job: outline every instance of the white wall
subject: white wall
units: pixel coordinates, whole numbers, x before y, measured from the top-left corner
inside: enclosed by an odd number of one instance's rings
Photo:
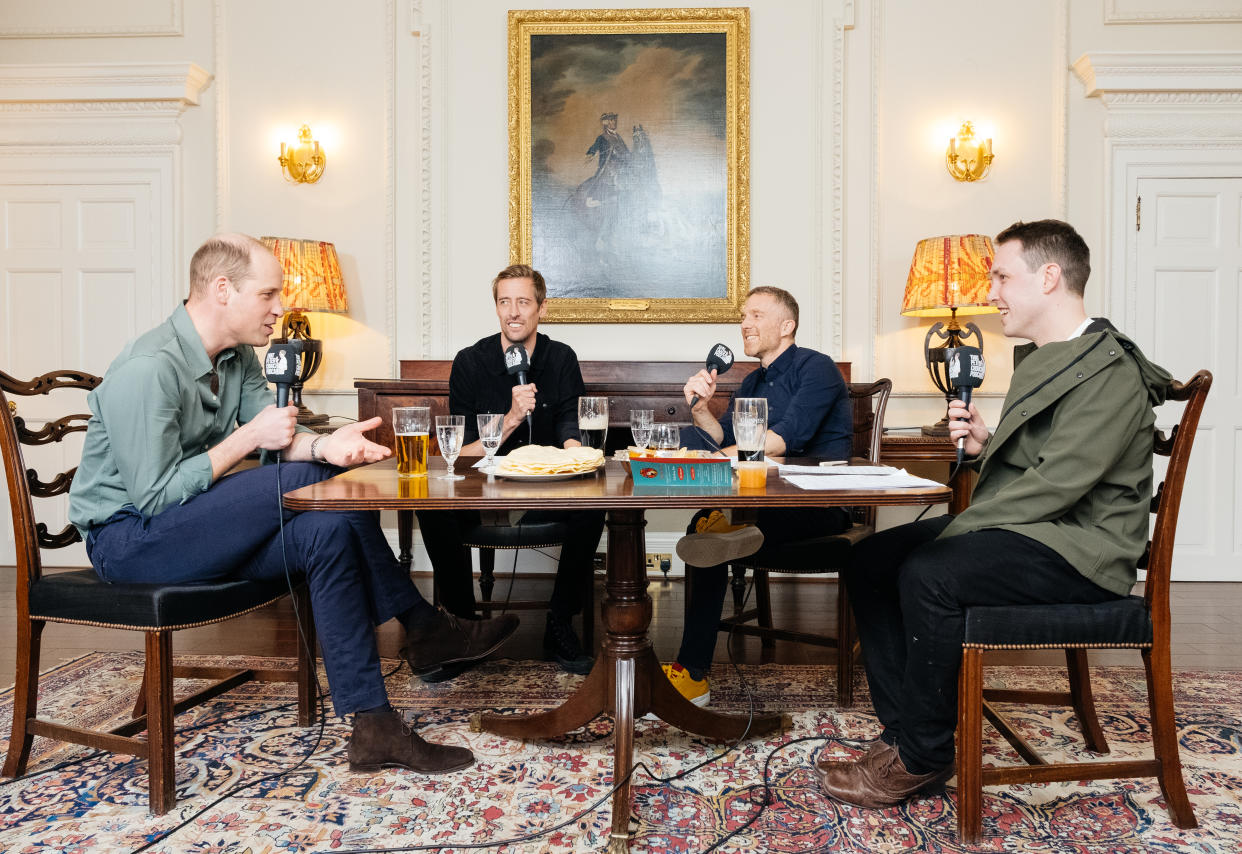
[[[919,238],[962,231],[996,232],[1016,219],[1064,216],[1081,229],[1100,264],[1106,256],[1103,109],[1069,73],[1069,63],[1088,50],[1232,50],[1242,43],[1242,3],[1227,3],[1233,21],[1161,21],[1171,13],[1192,18],[1206,0],[1006,0],[982,6],[962,0],[769,0],[751,4],[751,282],[787,286],[805,306],[801,342],[854,362],[856,379],[890,375],[897,383],[889,424],[919,424],[937,419],[943,404],[921,367],[920,348],[928,323],[898,315],[912,247]],[[120,61],[192,61],[215,75],[200,104],[182,115],[182,233],[174,268],[184,272],[192,249],[216,228],[332,240],[342,256],[352,310],[347,318],[312,318],[329,352],[309,400],[320,412],[354,414],[353,377],[393,375],[398,357],[446,357],[496,327],[487,293],[490,276],[507,262],[506,0],[307,0],[295,9],[273,0],[185,0],[179,34],[136,37],[0,38],[0,64]],[[738,343],[734,326],[560,325],[547,328],[587,359],[629,358],[644,352],[668,359],[698,359],[714,340]],[[965,117],[992,128],[996,161],[987,181],[961,185],[942,166],[947,134]],[[329,155],[325,178],[313,187],[285,184],[276,162],[279,137],[309,122]],[[1009,350],[994,320],[983,318],[990,375],[980,393],[992,418],[1007,382]],[[165,4],[98,0],[121,17]],[[1106,23],[1107,14],[1144,9],[1128,23]],[[1102,307],[1098,273],[1087,291],[1092,309]],[[833,88],[839,79],[843,94],[837,126]]]

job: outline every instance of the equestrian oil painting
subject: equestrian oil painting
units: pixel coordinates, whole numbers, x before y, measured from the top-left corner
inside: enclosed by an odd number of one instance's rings
[[[746,49],[748,14],[746,9],[513,11],[510,15],[510,203],[512,258],[540,268],[549,283],[549,320],[588,322],[729,322],[736,319],[749,282],[748,219]]]

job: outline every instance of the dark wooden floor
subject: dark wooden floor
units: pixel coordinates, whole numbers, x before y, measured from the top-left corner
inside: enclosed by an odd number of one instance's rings
[[[1242,669],[1242,583],[1177,583],[1173,585],[1173,666],[1178,669]],[[292,612],[287,602],[223,624],[180,632],[174,638],[174,651],[202,653],[245,653],[261,655],[293,655],[295,639]],[[774,618],[778,624],[808,630],[832,630],[836,580],[776,580],[772,591]],[[140,634],[64,625],[50,625],[44,632],[42,668],[93,650],[141,650]],[[653,638],[658,655],[670,661],[677,651],[682,623],[683,586],[680,580],[652,580],[649,591],[654,603]],[[0,687],[11,686],[14,676],[14,567],[0,567]],[[524,611],[520,630],[499,654],[515,659],[540,658],[544,622],[541,612]],[[799,644],[778,643],[771,660],[783,663],[827,663],[832,651]],[[1060,653],[1021,652],[989,658],[989,663],[1054,664],[1064,662]],[[514,598],[537,598],[550,594],[551,579],[533,578],[519,581]],[[380,628],[380,652],[383,657],[396,657],[402,634],[394,622]],[[740,663],[759,663],[762,657],[758,640],[735,637],[733,647]],[[1093,664],[1141,664],[1138,653],[1122,651],[1092,652]],[[716,650],[717,661],[728,661],[727,644],[720,642]],[[429,579],[419,576],[416,580],[425,595],[429,595]],[[498,582],[496,594],[503,599],[504,582]],[[602,578],[597,578],[597,599],[602,596]],[[732,601],[728,596],[725,610],[731,613]]]

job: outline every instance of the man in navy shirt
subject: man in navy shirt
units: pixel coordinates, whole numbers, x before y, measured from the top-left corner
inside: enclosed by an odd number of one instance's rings
[[[760,397],[768,399],[768,429],[765,439],[765,456],[810,456],[845,460],[851,451],[852,413],[845,381],[830,356],[794,344],[799,315],[796,299],[784,289],[765,286],[752,289],[744,305],[741,326],[745,355],[759,359],[760,365],[739,386],[735,397]],[[722,538],[710,532],[734,528],[715,524],[720,511],[698,513],[677,549],[692,583],[681,647],[674,664],[665,666],[666,673],[684,697],[702,706],[711,698],[706,676],[710,669],[728,577],[728,561],[755,552],[763,542],[776,543],[841,532],[850,526],[849,516],[840,508],[784,508],[759,511],[755,528],[736,529]],[[736,452],[731,403],[718,421],[706,406],[716,392],[716,371],[701,370],[688,379],[683,391],[687,402],[700,398],[691,408],[694,428],[683,433],[684,444]]]

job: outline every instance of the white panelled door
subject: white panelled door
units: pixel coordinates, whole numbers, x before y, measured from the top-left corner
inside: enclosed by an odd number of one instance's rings
[[[149,327],[161,311],[153,261],[160,230],[151,181],[124,182],[111,175],[107,183],[68,183],[49,173],[47,182],[33,182],[30,175],[0,175],[0,369],[24,381],[52,370],[75,368],[102,375],[127,340]],[[40,447],[26,450],[30,464],[46,472],[69,468],[80,456],[82,434],[75,434],[54,451]],[[17,398],[20,415],[36,426],[53,413],[46,397]],[[0,525],[0,565],[15,561],[11,525]],[[66,523],[66,499],[59,498],[56,507],[41,508],[54,532]],[[81,544],[50,557],[58,565],[87,565]],[[69,397],[78,396],[79,412],[86,413],[85,392],[68,392]],[[8,516],[8,498],[4,495],[3,513]]]
[[[1178,527],[1173,576],[1175,580],[1242,580],[1242,393],[1242,352],[1238,340],[1242,322],[1242,177],[1174,178],[1138,178],[1137,229],[1130,232],[1136,243],[1136,279],[1132,299],[1127,299],[1127,326],[1146,353],[1182,381],[1202,367],[1214,373],[1214,382],[1203,413],[1190,464]],[[1158,415],[1158,424],[1166,430],[1176,417],[1173,406]]]

